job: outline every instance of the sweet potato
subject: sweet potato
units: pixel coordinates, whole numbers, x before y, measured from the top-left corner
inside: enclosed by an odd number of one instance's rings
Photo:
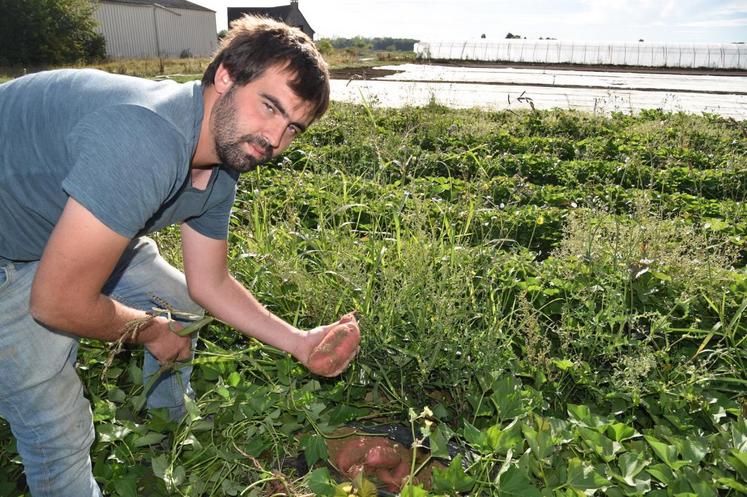
[[[386,485],[387,490],[391,492],[397,492],[402,488],[404,480],[409,474],[410,468],[406,461],[403,460],[395,467],[391,469],[381,468],[376,471],[376,475],[379,480]]]
[[[319,375],[331,377],[340,374],[354,357],[358,350],[360,342],[360,333],[357,324],[354,320],[340,323],[332,327],[319,344],[314,348],[309,357],[308,362],[309,370]]]
[[[402,459],[397,448],[390,445],[380,445],[371,448],[366,455],[365,463],[367,467],[376,468],[392,468],[396,467],[401,463]]]

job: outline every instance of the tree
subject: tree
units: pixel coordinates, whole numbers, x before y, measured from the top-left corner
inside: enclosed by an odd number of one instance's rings
[[[333,45],[329,39],[323,38],[315,43],[318,49],[322,55],[326,56],[332,53],[334,49]]]
[[[95,30],[96,22],[93,17],[94,5],[90,0],[0,0],[0,64],[32,66],[55,65],[77,62],[91,62],[105,57],[105,41],[102,35]]]

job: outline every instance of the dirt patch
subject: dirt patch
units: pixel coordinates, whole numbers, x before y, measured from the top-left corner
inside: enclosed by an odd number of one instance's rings
[[[330,72],[331,79],[342,80],[354,80],[363,79],[361,80],[373,79],[399,73],[404,71],[399,71],[379,68],[374,66],[369,66],[365,67],[346,68],[336,69],[331,69]]]

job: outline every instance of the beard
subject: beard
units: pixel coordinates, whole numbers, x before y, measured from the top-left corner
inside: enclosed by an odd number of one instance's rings
[[[235,127],[237,111],[234,104],[234,93],[236,89],[235,84],[215,104],[212,114],[212,128],[215,144],[215,148],[219,159],[223,165],[241,173],[254,170],[257,166],[268,161],[272,157],[273,148],[263,137],[253,134],[240,135]],[[245,151],[245,144],[255,145],[264,152],[259,158]]]

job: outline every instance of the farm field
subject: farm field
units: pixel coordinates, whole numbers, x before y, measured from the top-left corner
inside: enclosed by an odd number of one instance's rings
[[[693,71],[665,72],[640,68],[630,70],[606,68],[567,68],[552,66],[541,67],[521,65],[484,65],[466,66],[410,63],[372,68],[366,71],[364,78],[354,77],[333,81],[333,99],[353,103],[366,103],[389,107],[416,106],[432,102],[456,108],[482,108],[488,110],[568,109],[608,115],[614,112],[634,113],[647,109],[656,108],[671,112],[710,113],[741,120],[747,119],[747,78],[743,72],[709,74]]]
[[[217,324],[201,330],[192,380],[197,395],[184,422],[172,424],[159,414],[144,416],[139,349],[126,349],[112,357],[105,343],[82,342],[78,364],[93,406],[97,437],[92,453],[95,474],[107,496],[165,496],[376,495],[376,478],[346,483],[327,462],[328,443],[342,426],[399,425],[443,463],[428,487],[406,486],[401,495],[544,496],[747,497],[747,123],[711,114],[698,115],[647,110],[637,114],[596,115],[566,110],[456,110],[436,105],[391,109],[334,102],[330,114],[304,134],[283,159],[242,177],[232,218],[230,269],[272,311],[300,327],[311,328],[355,309],[362,331],[361,352],[348,371],[333,380],[311,376],[290,357]],[[6,425],[0,425],[0,495],[25,496],[18,457]],[[156,237],[165,255],[179,265],[178,231],[172,229]]]

